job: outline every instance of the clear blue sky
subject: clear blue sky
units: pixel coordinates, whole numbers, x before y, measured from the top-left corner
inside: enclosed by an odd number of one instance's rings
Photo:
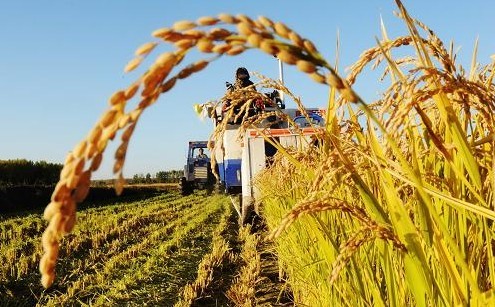
[[[375,37],[380,35],[380,16],[382,16],[391,38],[408,34],[405,25],[392,14],[397,10],[394,0],[356,1],[229,1],[225,0],[205,1],[175,1],[153,0],[140,1],[114,0],[54,0],[48,1],[0,0],[0,159],[14,159],[21,158],[62,163],[67,153],[85,137],[107,106],[108,97],[115,91],[126,87],[138,77],[138,73],[124,74],[123,67],[133,56],[134,50],[144,42],[152,41],[151,32],[158,28],[170,26],[176,21],[221,13],[244,14],[254,18],[261,14],[286,24],[314,42],[326,58],[331,61],[335,58],[336,32],[340,32],[340,71],[355,62],[363,51],[375,45]],[[126,177],[166,170],[182,168],[187,141],[207,139],[213,127],[208,121],[201,122],[193,112],[192,105],[220,98],[224,92],[224,82],[232,80],[234,71],[239,65],[273,78],[278,78],[278,67],[275,59],[254,50],[237,57],[221,58],[201,73],[185,80],[164,96],[142,116],[130,144],[124,171]],[[410,14],[430,26],[447,45],[452,40],[459,49],[459,61],[468,67],[476,37],[479,37],[479,61],[486,65],[495,51],[495,0],[449,1],[404,0]],[[325,107],[327,89],[310,81],[291,67],[285,67],[285,83],[308,106]],[[357,83],[357,90],[368,101],[375,99],[377,90],[377,74],[371,74]],[[110,178],[115,146],[109,145],[102,166],[93,178]],[[197,60],[198,56],[190,58],[187,62]],[[163,46],[158,51],[168,50]]]

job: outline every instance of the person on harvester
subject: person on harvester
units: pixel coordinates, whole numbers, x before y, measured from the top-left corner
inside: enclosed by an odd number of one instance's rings
[[[230,93],[243,88],[250,87],[251,87],[252,90],[256,91],[256,87],[255,89],[254,84],[250,79],[250,76],[248,70],[244,67],[240,67],[236,69],[235,78],[234,84],[228,83],[226,84],[228,89],[229,94]],[[223,106],[223,110],[225,111],[230,105],[230,100],[226,100]],[[236,107],[236,109],[234,113],[237,115],[239,112],[240,107]],[[242,121],[242,116],[239,117],[241,118],[238,118],[237,122]]]
[[[250,80],[250,76],[248,70],[244,67],[238,67],[236,71],[235,77],[234,90],[254,85],[254,83]],[[253,89],[255,90],[254,86]]]

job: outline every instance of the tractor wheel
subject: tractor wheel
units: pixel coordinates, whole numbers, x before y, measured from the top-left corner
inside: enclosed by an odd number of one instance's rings
[[[191,191],[190,186],[190,185],[187,181],[185,177],[182,177],[180,183],[181,193],[184,197],[185,196],[189,195]]]

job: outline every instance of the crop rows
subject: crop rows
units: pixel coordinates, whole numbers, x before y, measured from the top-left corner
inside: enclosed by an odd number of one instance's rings
[[[0,245],[0,261],[5,264],[0,270],[0,304],[32,305],[36,303],[46,305],[86,304],[109,305],[132,301],[141,303],[158,302],[173,304],[182,287],[192,280],[202,256],[210,247],[213,228],[222,216],[231,212],[226,209],[226,199],[220,196],[207,197],[195,195],[184,197],[171,193],[141,201],[129,203],[123,203],[81,211],[78,216],[78,224],[72,233],[63,239],[57,266],[58,279],[50,290],[43,291],[39,282],[38,263],[41,255],[40,244],[41,231],[45,224],[37,214],[23,218],[7,219],[0,223],[2,234],[2,241]]]

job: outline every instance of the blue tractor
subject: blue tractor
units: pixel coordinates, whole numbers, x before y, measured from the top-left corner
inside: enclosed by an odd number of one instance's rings
[[[209,192],[212,192],[215,182],[215,177],[212,172],[209,152],[207,146],[208,141],[190,141],[189,143],[187,157],[183,176],[180,181],[180,187],[183,195],[189,195],[196,189],[205,189]]]

